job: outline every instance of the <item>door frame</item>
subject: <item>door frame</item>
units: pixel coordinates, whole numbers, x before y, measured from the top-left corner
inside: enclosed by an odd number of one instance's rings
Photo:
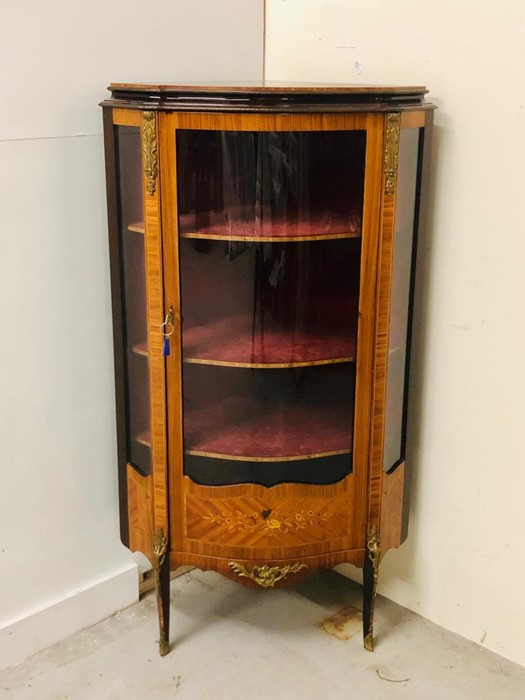
[[[346,493],[351,496],[349,512],[349,536],[338,539],[328,551],[362,548],[366,542],[373,380],[375,335],[377,267],[379,242],[383,164],[383,144],[384,114],[378,113],[311,114],[169,113],[160,112],[159,117],[160,147],[160,171],[162,207],[165,308],[174,307],[175,331],[172,337],[171,354],[166,360],[169,492],[171,550],[211,556],[230,556],[229,550],[211,545],[206,547],[186,537],[186,495],[210,499],[246,495],[261,498],[271,494],[271,500],[289,496],[334,497]],[[325,486],[305,484],[281,484],[268,488],[253,484],[207,487],[196,484],[183,474],[182,372],[180,310],[179,244],[177,206],[176,129],[255,131],[316,131],[367,130],[360,282],[352,473],[336,484]]]

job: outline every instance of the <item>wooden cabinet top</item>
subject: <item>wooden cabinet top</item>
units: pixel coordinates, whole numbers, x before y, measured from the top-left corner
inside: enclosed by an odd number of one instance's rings
[[[281,112],[350,111],[401,111],[409,109],[431,109],[435,107],[424,99],[427,89],[423,86],[397,86],[350,84],[266,81],[236,82],[222,83],[181,83],[177,84],[143,83],[112,83],[108,88],[112,97],[103,102],[102,106],[116,106],[143,109],[159,109],[165,111],[277,111]]]

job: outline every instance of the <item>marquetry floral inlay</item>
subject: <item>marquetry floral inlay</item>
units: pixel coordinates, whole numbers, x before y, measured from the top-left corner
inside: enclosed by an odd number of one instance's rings
[[[257,512],[247,513],[239,510],[225,513],[208,514],[203,518],[212,524],[224,526],[229,530],[236,530],[248,533],[258,533],[276,535],[293,531],[299,531],[317,525],[324,525],[331,517],[331,513],[317,512],[311,509],[298,511],[291,513],[283,513],[277,510],[268,509]]]

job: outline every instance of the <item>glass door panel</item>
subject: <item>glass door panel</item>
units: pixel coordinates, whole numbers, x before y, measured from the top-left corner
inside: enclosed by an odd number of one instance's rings
[[[124,317],[126,384],[127,461],[144,474],[149,474],[151,469],[149,373],[148,361],[145,256],[140,127],[116,126],[115,131],[118,196],[119,233],[123,265],[123,282],[122,297]]]
[[[384,470],[389,471],[404,459],[406,423],[406,409],[408,360],[410,337],[411,296],[414,242],[415,234],[415,212],[417,197],[417,182],[419,143],[421,129],[401,129],[400,138],[399,162],[396,209],[396,219],[393,259],[388,361],[385,421]]]
[[[270,486],[280,482],[331,483],[351,473],[361,234],[366,136],[364,131],[328,132],[224,132],[200,130],[178,130],[177,148],[183,376],[184,472],[198,483],[212,485],[252,482]]]

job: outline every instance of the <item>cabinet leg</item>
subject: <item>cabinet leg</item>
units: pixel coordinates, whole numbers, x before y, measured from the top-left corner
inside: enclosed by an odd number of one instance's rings
[[[154,544],[154,570],[159,622],[159,652],[161,656],[165,656],[170,651],[169,640],[170,597],[170,574],[169,557],[167,556],[168,546],[168,542],[163,529],[159,529],[156,534]]]
[[[364,646],[367,651],[374,651],[374,639],[373,626],[375,602],[379,569],[380,553],[380,542],[379,533],[375,525],[370,531],[367,541],[367,548],[363,572],[363,628]]]

